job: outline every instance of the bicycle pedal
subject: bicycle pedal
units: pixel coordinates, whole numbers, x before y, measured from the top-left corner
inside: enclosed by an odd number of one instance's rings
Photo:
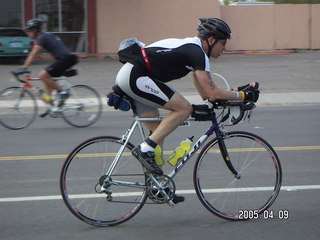
[[[55,118],[57,118],[61,116],[61,109],[56,107],[52,107],[54,108],[51,108],[50,113],[50,117]]]
[[[58,118],[62,115],[61,114],[60,112],[51,112],[50,115],[50,117],[54,118]]]
[[[47,111],[39,115],[40,118],[44,118],[49,115],[51,111],[50,110],[49,108]]]
[[[50,117],[54,118],[58,118],[59,117],[56,113],[52,113],[51,112]]]
[[[171,207],[173,208],[177,205],[171,200],[170,200],[166,203]]]

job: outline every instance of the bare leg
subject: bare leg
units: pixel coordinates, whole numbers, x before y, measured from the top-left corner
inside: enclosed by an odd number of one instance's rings
[[[190,103],[179,93],[176,92],[170,100],[170,101],[166,103],[163,107],[163,109],[170,110],[171,112],[165,116],[165,118],[158,125],[153,131],[153,132],[149,138],[158,144],[163,142],[165,137],[167,136],[181,124],[192,112],[192,107]],[[151,127],[154,129],[155,125]]]
[[[180,94],[176,92],[169,101],[163,107],[163,109],[170,110],[171,112],[165,116],[165,117],[161,122],[149,123],[145,123],[150,130],[154,130],[152,134],[148,137],[153,141],[158,144],[162,145],[164,138],[168,135],[179,126],[181,122],[185,120],[192,112],[192,107],[188,101]],[[161,175],[164,173],[157,165],[155,161],[155,155],[150,150],[142,150],[142,146],[145,149],[146,141],[140,145],[136,147],[132,150],[132,154],[141,162],[143,166],[151,172]],[[154,110],[141,115],[141,117],[148,117],[160,115],[158,111]],[[176,203],[185,200],[181,198],[182,200],[176,199]]]
[[[160,116],[159,110],[157,109],[152,111],[146,112],[144,113],[139,116],[139,117],[146,118],[151,118]],[[161,121],[153,121],[155,122],[151,121],[153,122],[143,122],[145,126],[149,129],[149,131],[153,133],[158,126],[159,126],[160,122]],[[162,148],[163,142],[163,141],[159,142],[157,142]]]
[[[42,70],[39,74],[39,78],[44,82],[46,90],[49,96],[50,95],[51,95],[52,90],[54,90],[54,89],[58,91],[62,90],[61,89],[61,88],[54,80],[53,81],[51,77],[46,70]]]

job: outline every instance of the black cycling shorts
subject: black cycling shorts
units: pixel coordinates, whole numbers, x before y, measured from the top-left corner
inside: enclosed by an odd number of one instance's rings
[[[120,70],[118,73],[116,80],[117,85],[128,95],[133,99],[135,104],[138,115],[150,111],[160,108],[168,102],[176,91],[164,83],[160,81],[149,76],[147,72],[142,68],[133,65],[127,62]]]
[[[67,56],[60,58],[62,59],[57,59],[55,62],[50,65],[45,69],[49,74],[52,77],[59,77],[63,75],[66,70],[71,68],[73,66],[78,63],[78,59],[76,55],[69,55]]]

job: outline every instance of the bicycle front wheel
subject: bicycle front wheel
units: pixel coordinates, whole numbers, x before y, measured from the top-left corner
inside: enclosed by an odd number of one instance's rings
[[[103,136],[90,139],[77,146],[70,154],[65,161],[62,168],[60,179],[60,187],[62,196],[65,203],[71,212],[78,218],[86,223],[97,226],[110,226],[120,224],[130,219],[140,211],[144,204],[147,198],[147,192],[145,183],[146,177],[142,165],[135,159],[131,156],[132,144],[128,143],[117,164],[114,164],[114,160],[120,148],[123,144],[120,138],[107,136]],[[114,168],[109,177],[105,175],[110,168]],[[106,184],[107,178],[109,180]],[[105,184],[101,187],[104,182]]]
[[[65,100],[65,103],[63,107],[62,116],[65,121],[72,126],[77,127],[85,127],[89,126],[93,124],[98,120],[101,115],[102,111],[102,103],[99,95],[97,91],[91,87],[86,85],[74,85],[69,90],[70,94],[69,98]]]
[[[222,218],[230,220],[241,220],[259,218],[259,215],[269,208],[275,200],[280,190],[282,178],[282,173],[279,159],[273,148],[262,138],[251,133],[238,131],[240,132],[230,132],[223,138],[228,151],[231,163],[236,171],[241,175],[237,179],[227,166],[221,155],[217,138],[213,139],[203,148],[196,161],[194,171],[194,183],[196,192],[198,197],[204,206],[212,213]]]
[[[5,89],[0,92],[0,123],[5,127],[13,130],[17,130],[25,128],[31,124],[35,120],[37,115],[38,109],[35,97],[29,90],[25,90],[20,87],[16,86],[14,87],[10,87]]]

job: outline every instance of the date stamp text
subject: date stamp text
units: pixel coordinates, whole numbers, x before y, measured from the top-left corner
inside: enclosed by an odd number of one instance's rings
[[[289,219],[289,210],[285,210],[287,209],[283,210],[264,210],[264,211],[260,213],[258,210],[239,210],[238,217],[238,218],[243,220],[258,219],[282,219],[284,220]]]

